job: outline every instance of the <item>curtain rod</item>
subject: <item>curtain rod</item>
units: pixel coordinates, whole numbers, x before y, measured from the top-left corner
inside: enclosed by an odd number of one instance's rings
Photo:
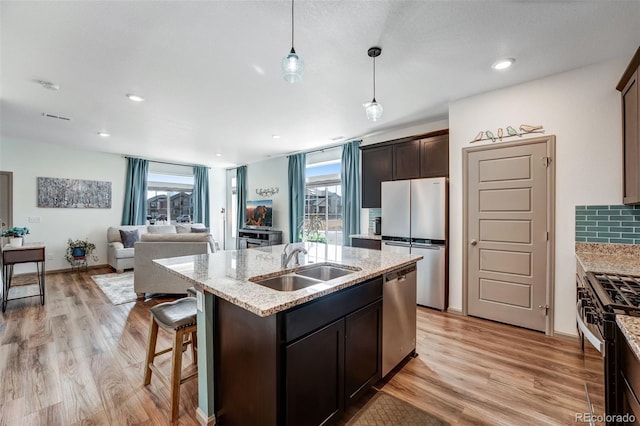
[[[296,155],[302,153],[308,154],[316,152],[323,152],[323,151],[343,146],[344,144],[356,141],[362,142],[362,139],[354,139],[346,142],[341,143],[333,145],[331,145],[319,148],[307,151],[302,151],[291,153],[286,156],[287,158],[291,156],[292,155]]]
[[[192,166],[205,167],[209,169],[213,167],[196,164],[186,163],[174,162],[170,162],[158,160],[155,160],[147,158],[130,156],[126,155],[122,155],[122,158],[137,158],[146,160],[152,162],[163,164],[173,165],[184,166]]]

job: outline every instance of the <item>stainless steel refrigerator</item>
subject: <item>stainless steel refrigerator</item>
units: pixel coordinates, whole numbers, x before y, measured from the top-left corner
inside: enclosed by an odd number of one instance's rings
[[[381,187],[382,205],[382,251],[417,254],[424,257],[417,265],[417,304],[445,311],[448,306],[445,270],[446,261],[447,209],[447,178],[429,178],[421,179],[383,182]]]

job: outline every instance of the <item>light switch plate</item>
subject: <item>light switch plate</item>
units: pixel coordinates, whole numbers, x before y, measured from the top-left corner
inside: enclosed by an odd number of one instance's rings
[[[39,216],[29,216],[28,219],[28,223],[41,223],[41,217]]]

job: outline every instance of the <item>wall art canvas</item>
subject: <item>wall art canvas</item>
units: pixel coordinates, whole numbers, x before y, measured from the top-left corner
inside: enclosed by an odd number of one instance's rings
[[[37,177],[38,199],[38,207],[51,208],[111,208],[112,190],[112,182],[75,179]]]

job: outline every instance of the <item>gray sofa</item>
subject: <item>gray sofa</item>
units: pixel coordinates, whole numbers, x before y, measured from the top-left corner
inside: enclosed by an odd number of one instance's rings
[[[147,233],[152,234],[176,234],[191,233],[191,228],[204,228],[204,224],[179,224],[177,225],[154,225],[126,226],[108,227],[107,234],[108,247],[107,252],[109,265],[118,272],[122,272],[126,269],[132,269],[135,265],[134,259],[135,255],[135,247],[125,248],[122,242],[119,230],[125,230],[129,231],[137,229],[141,237]]]
[[[205,254],[216,249],[209,234],[205,233],[158,234],[145,233],[141,236],[141,240],[135,243],[134,280],[134,290],[140,298],[149,293],[185,294],[187,289],[193,285],[185,281],[153,264],[153,260],[157,259],[200,254]]]

